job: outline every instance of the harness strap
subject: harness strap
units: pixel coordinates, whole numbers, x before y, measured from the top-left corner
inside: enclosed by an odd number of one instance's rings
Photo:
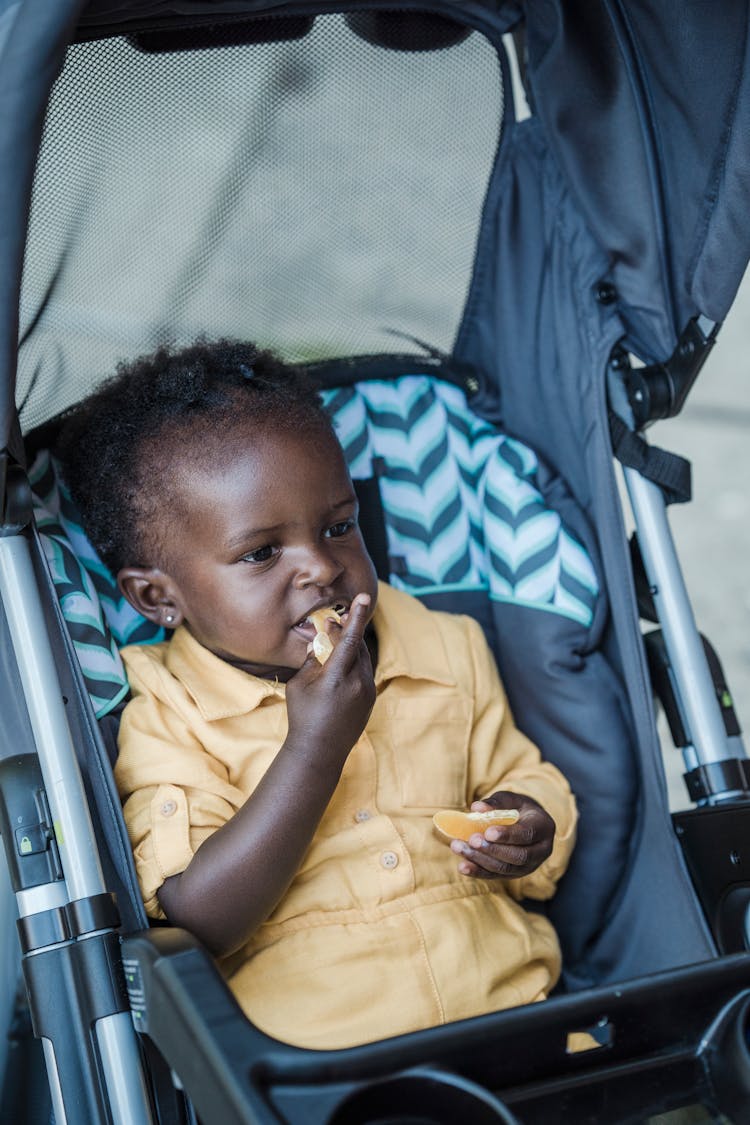
[[[656,484],[662,489],[667,504],[688,502],[692,497],[691,463],[683,457],[647,443],[639,434],[631,430],[615,412],[610,409],[609,414],[610,432],[614,456],[625,466],[636,470],[645,478]]]

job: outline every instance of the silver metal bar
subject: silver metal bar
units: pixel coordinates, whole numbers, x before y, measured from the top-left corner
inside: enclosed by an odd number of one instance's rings
[[[635,469],[623,468],[624,475],[638,534],[638,542],[663,634],[692,754],[688,768],[743,755],[737,740],[728,740],[701,639],[697,628],[668,521],[664,497],[659,487],[641,476]]]
[[[16,990],[18,981],[20,954],[16,926],[16,911],[14,907],[14,895],[4,850],[0,847],[0,1075],[6,1075],[6,1067],[10,1052],[10,1029],[14,1014]]]
[[[16,900],[20,916],[24,917],[66,905],[71,900],[63,880],[51,883],[43,884],[16,891]]]
[[[94,834],[82,781],[65,713],[62,694],[39,598],[28,542],[21,536],[0,537],[0,591],[12,641],[55,829],[67,888],[72,900],[100,894],[106,889],[96,846],[92,846]]]
[[[0,592],[55,829],[67,891],[70,901],[102,894],[106,888],[80,770],[64,708],[61,688],[42,610],[29,544],[24,536],[0,537]],[[115,1125],[151,1125],[153,1119],[145,1088],[135,1032],[128,1012],[101,1019],[102,1031],[97,1035],[101,1062]],[[44,1045],[52,1094],[62,1105],[61,1088],[53,1046]],[[64,1121],[64,1112],[57,1121]]]
[[[48,1038],[42,1038],[43,1051],[50,1089],[53,1115],[54,1125],[67,1125],[68,1120],[64,1106],[62,1092],[53,1044]]]
[[[95,1028],[100,1055],[105,1076],[110,1111],[115,1125],[132,1125],[145,1120],[150,1122],[149,1099],[144,1078],[130,1012],[121,1012],[102,1018],[96,1024]]]

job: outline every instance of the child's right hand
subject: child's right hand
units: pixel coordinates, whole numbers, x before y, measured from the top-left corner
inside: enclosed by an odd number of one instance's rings
[[[321,665],[310,650],[304,664],[287,683],[286,692],[289,729],[287,743],[330,753],[338,760],[344,760],[364,729],[375,701],[375,685],[371,658],[364,640],[364,632],[370,616],[370,596],[360,593],[352,601],[348,617],[334,651],[325,664]]]
[[[339,640],[327,663],[321,666],[312,654],[286,685],[289,732],[287,738],[252,794],[232,817],[202,843],[183,873],[165,879],[158,897],[170,921],[192,930],[218,957],[237,951],[273,911],[295,876],[334,791],[346,758],[363,731],[376,696],[372,664],[363,636],[371,613],[369,596],[361,593],[353,600]]]

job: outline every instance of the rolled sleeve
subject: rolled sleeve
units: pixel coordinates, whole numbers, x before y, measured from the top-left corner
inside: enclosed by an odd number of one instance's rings
[[[229,782],[226,767],[208,753],[184,720],[154,695],[140,694],[130,702],[124,712],[119,735],[119,756],[115,768],[115,778],[123,805],[123,813],[130,840],[146,912],[151,917],[162,920],[165,916],[158,901],[158,890],[166,879],[185,870],[202,843],[233,816],[244,801],[243,794]]]
[[[190,843],[189,812],[185,792],[175,785],[163,785],[156,788],[138,789],[124,805],[123,811],[133,851],[137,874],[146,911],[149,916],[158,919],[165,917],[158,900],[157,893],[165,879],[184,870],[189,864],[194,853]]]

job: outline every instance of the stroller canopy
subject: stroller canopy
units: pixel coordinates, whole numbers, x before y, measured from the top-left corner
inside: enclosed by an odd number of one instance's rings
[[[460,4],[414,2],[408,7],[454,17],[492,35],[525,25],[527,89],[569,187],[605,257],[630,349],[648,363],[669,358],[689,318],[699,314],[720,322],[728,311],[750,255],[750,226],[746,220],[749,178],[748,7],[744,0],[729,0],[721,5],[680,3],[672,0],[531,0],[527,3],[469,0]],[[52,6],[29,0],[0,0],[0,448],[8,446],[13,426],[19,297],[31,190],[47,100],[70,41],[167,26],[171,18],[201,22],[251,13],[277,14],[283,4],[231,0],[89,0],[58,0]],[[348,4],[347,10],[389,8],[372,2]]]

